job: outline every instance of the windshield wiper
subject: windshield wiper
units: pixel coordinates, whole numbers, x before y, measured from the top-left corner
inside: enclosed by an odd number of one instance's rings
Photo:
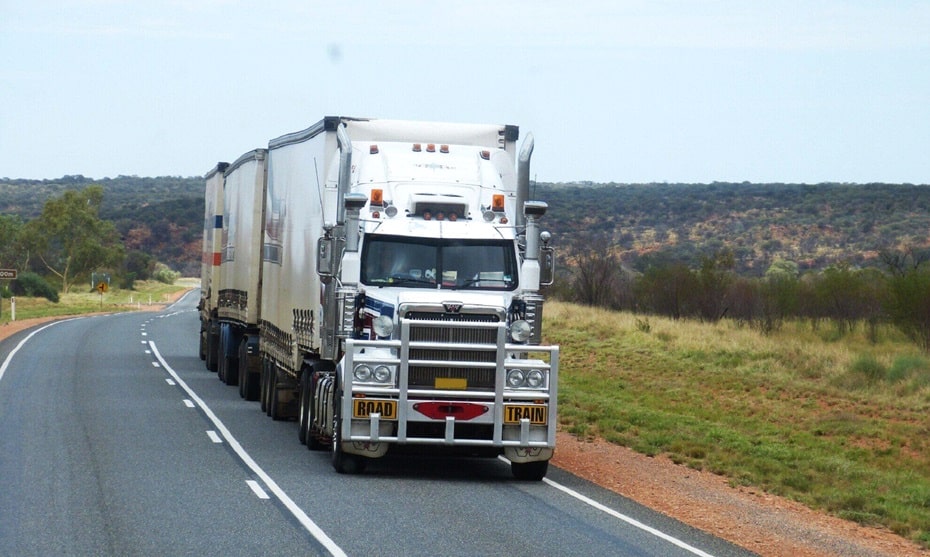
[[[391,285],[408,284],[410,283],[415,284],[423,284],[433,286],[435,286],[435,282],[429,279],[417,278],[406,275],[394,275],[387,280],[387,283]]]

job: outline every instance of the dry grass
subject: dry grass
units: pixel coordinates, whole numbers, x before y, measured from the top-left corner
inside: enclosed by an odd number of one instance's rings
[[[41,317],[77,315],[96,312],[130,311],[136,309],[141,309],[152,304],[164,303],[180,290],[185,290],[195,285],[188,278],[171,285],[155,281],[137,281],[134,290],[114,288],[102,295],[96,292],[76,290],[68,294],[61,294],[59,303],[53,303],[44,298],[16,297],[16,319],[21,320]],[[11,318],[11,301],[3,298],[0,310],[0,323],[9,323]]]
[[[619,313],[552,301],[546,308],[546,341],[561,344],[560,418],[565,429],[581,437],[599,436],[646,454],[666,454],[679,463],[725,475],[735,484],[752,485],[862,523],[884,526],[927,545],[930,540],[930,426],[930,359],[892,329],[881,329],[876,342],[870,342],[864,327],[840,336],[830,324],[791,323],[767,336],[728,320],[712,324]]]

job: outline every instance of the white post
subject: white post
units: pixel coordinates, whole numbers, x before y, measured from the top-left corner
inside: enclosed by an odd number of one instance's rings
[[[16,319],[16,312],[15,297],[11,297],[11,321],[15,321]]]

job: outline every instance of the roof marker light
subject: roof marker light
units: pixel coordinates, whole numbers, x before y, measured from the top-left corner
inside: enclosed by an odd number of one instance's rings
[[[490,158],[490,151],[488,150],[482,150],[480,153],[480,157],[485,160],[489,160]]]
[[[422,147],[420,143],[414,143],[412,148],[413,152],[420,152],[422,151]]]
[[[377,144],[373,144],[371,145],[370,146],[370,154],[374,155],[379,153],[379,148]]]
[[[436,149],[435,146],[435,144],[429,143],[431,144],[427,144],[426,151],[430,153],[434,153]]]
[[[444,144],[440,146],[440,152],[445,154],[449,153],[449,145]]]

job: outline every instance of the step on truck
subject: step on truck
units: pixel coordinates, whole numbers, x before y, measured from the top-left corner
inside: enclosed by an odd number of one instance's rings
[[[543,286],[551,283],[554,263],[549,233],[539,231],[546,204],[529,198],[529,164],[534,144],[530,135],[517,153],[518,127],[328,117],[308,128],[270,140],[267,148],[262,216],[262,249],[249,260],[261,269],[257,351],[250,331],[229,341],[240,345],[238,368],[255,366],[262,409],[274,419],[297,418],[299,439],[311,449],[330,449],[334,468],[341,473],[361,472],[369,461],[395,449],[507,457],[516,478],[538,480],[544,476],[555,447],[559,349],[542,343]]]

